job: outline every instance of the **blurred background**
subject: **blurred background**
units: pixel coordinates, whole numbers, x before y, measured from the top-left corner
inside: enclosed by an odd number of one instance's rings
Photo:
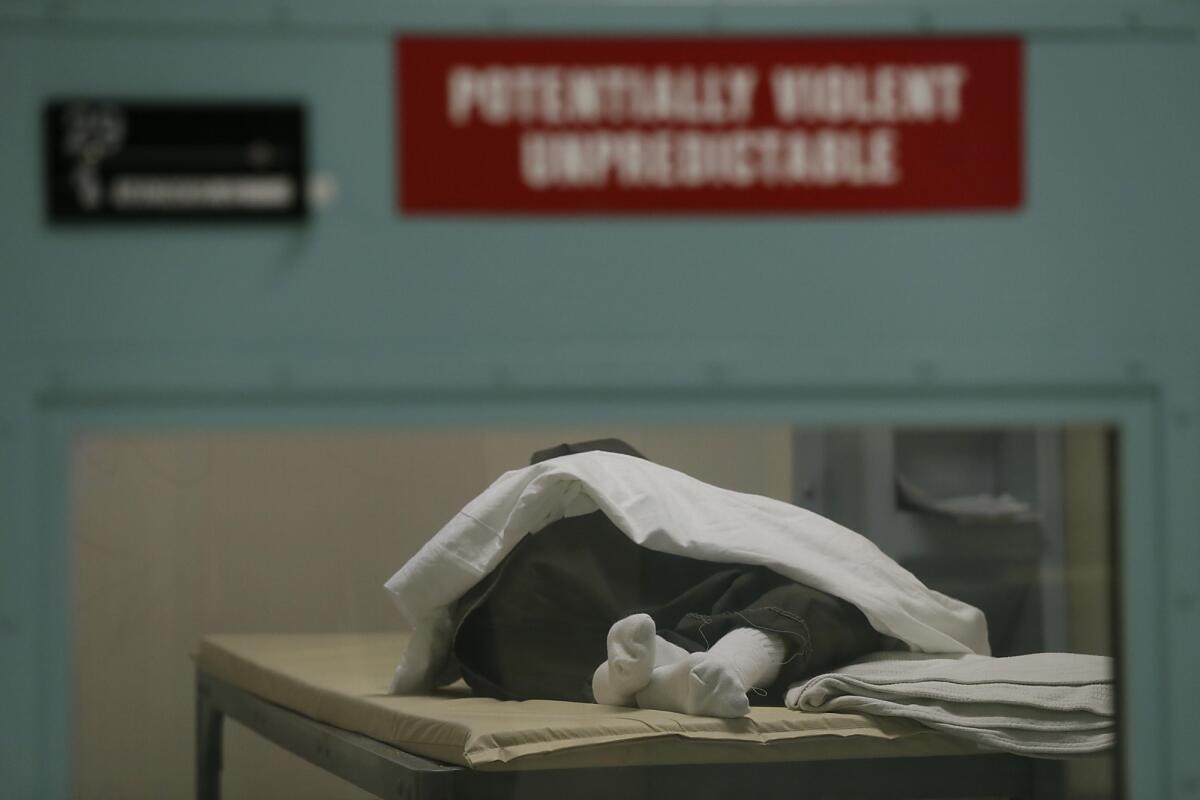
[[[525,465],[534,451],[553,444],[602,438],[612,427],[543,427],[246,434],[96,434],[77,442],[72,462],[73,647],[76,667],[72,684],[76,787],[80,797],[189,797],[192,760],[192,668],[189,655],[203,633],[386,631],[399,629],[398,615],[381,583],[498,474]],[[618,432],[650,459],[722,487],[798,503],[860,530],[931,586],[984,609],[994,655],[1052,651],[1112,655],[1113,630],[1110,559],[1112,516],[1110,434],[1103,429],[799,429],[788,426],[631,426]],[[231,722],[227,723],[225,790],[229,797],[368,797]],[[897,499],[897,475],[906,474],[940,497],[1012,495],[1028,506],[1028,512],[987,509],[959,518]],[[1114,796],[1112,757],[1092,757],[1075,763],[1067,791],[1071,798]]]
[[[0,633],[0,797],[170,798],[192,793],[192,648],[204,632],[392,631],[400,622],[380,584],[467,501],[538,448],[598,436],[622,436],[657,461],[715,484],[801,504],[864,533],[928,584],[986,608],[998,653],[1060,649],[1117,656],[1122,682],[1121,755],[1069,768],[1068,797],[1199,797],[1200,539],[1199,379],[1200,209],[1200,8],[1191,0],[1025,3],[927,1],[575,3],[388,0],[0,0]],[[232,724],[227,735],[226,790],[229,798],[363,796]],[[596,69],[624,69],[589,113]],[[573,80],[570,104],[544,99]],[[647,90],[663,74],[673,101]]]

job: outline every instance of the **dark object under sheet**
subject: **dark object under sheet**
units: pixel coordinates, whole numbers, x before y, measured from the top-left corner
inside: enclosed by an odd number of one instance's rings
[[[632,542],[600,511],[559,520],[525,539],[457,604],[454,619],[455,636],[451,657],[440,672],[438,685],[447,685],[461,676],[477,694],[502,699],[549,699],[592,702],[591,674],[606,657],[606,635],[614,622],[637,612],[652,616],[662,637],[690,652],[704,651],[734,627],[754,627],[782,635],[788,650],[776,681],[750,694],[752,704],[780,705],[787,686],[883,648],[882,639],[856,607],[829,594],[792,581],[764,567],[703,561],[649,550]],[[533,462],[592,449],[644,457],[621,440],[610,439],[562,445],[534,453]]]
[[[751,693],[752,701],[779,706],[788,685],[881,648],[881,639],[858,609],[840,599],[782,577],[766,568],[706,562],[648,550],[633,543],[600,512],[555,522],[542,532],[525,538],[490,576],[459,602],[453,659],[439,682],[444,685],[458,677],[453,666],[477,694],[502,699],[547,699],[592,702],[590,682],[593,671],[606,658],[606,637],[611,624],[632,613],[649,613],[664,638],[691,652],[706,650],[732,628],[752,626],[781,634],[789,647],[780,674],[764,695]]]

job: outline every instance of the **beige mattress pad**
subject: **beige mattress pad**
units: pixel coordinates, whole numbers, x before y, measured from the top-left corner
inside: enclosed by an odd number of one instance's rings
[[[537,769],[664,764],[786,761],[966,754],[982,752],[976,747],[904,720],[872,718],[850,713],[807,713],[780,707],[755,707],[747,718],[727,720],[659,711],[544,700],[516,702],[471,696],[464,686],[422,696],[396,696],[386,693],[389,679],[408,639],[405,634],[369,633],[365,634],[259,634],[213,635],[202,638],[195,656],[197,669],[230,685],[314,719],[439,761],[482,769]]]

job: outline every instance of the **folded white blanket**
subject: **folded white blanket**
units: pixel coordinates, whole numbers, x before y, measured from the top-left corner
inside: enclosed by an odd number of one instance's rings
[[[498,564],[522,538],[558,519],[601,510],[632,541],[652,550],[709,561],[765,566],[786,577],[842,598],[858,607],[876,629],[915,651],[941,653],[989,653],[985,620],[980,610],[929,589],[864,537],[810,511],[777,500],[718,488],[676,471],[639,458],[599,451],[562,456],[504,474],[481,495],[468,504],[386,583],[402,613],[416,632],[397,670],[392,687],[396,693],[427,689],[450,644],[450,606]]]
[[[809,711],[842,711],[907,718],[989,747],[1019,754],[1053,757],[1087,754],[1111,747],[1114,739],[1112,664],[1108,657],[1059,653],[1045,653],[999,658],[969,654],[952,655],[889,652],[874,654],[834,672],[817,676],[788,690],[786,705]]]

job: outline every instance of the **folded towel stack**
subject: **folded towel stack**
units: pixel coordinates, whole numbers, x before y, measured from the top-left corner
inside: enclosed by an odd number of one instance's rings
[[[789,689],[786,701],[790,707],[814,711],[842,711],[907,718],[994,749],[1033,756],[1058,757],[1088,754],[1111,747],[1114,739],[1112,664],[1108,657],[1060,653],[1042,653],[1002,658],[974,655],[933,655],[905,652],[884,652],[871,655],[837,671],[820,675]]]

